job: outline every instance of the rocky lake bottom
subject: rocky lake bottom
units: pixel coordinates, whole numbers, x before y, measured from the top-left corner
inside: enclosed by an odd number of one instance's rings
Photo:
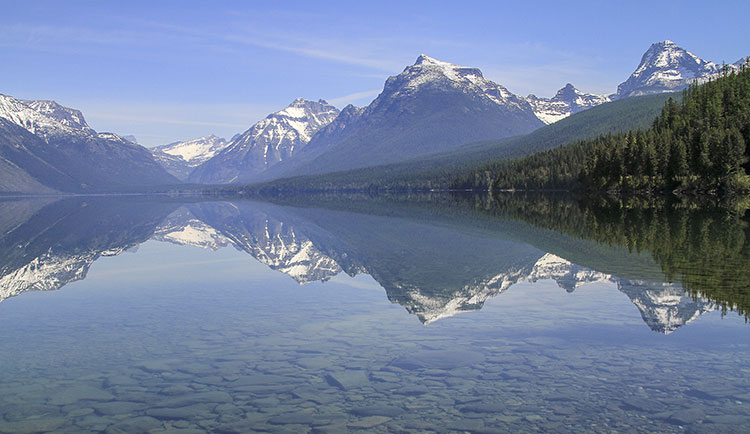
[[[541,277],[517,281],[479,302],[466,295],[458,308],[440,305],[448,315],[419,318],[413,304],[420,300],[431,310],[440,299],[417,294],[408,302],[390,300],[379,281],[384,275],[329,273],[322,281],[300,282],[294,266],[279,272],[239,249],[181,245],[164,241],[164,235],[113,254],[101,254],[60,290],[26,292],[0,302],[0,433],[200,433],[287,432],[291,433],[384,432],[732,433],[746,431],[750,424],[750,342],[744,316],[704,303],[696,315],[691,300],[667,288],[663,301],[690,314],[671,328],[659,329],[637,304],[644,300],[629,296],[622,285],[636,285],[573,267],[578,283]],[[428,276],[445,270],[417,268],[392,260],[410,275]],[[673,313],[655,310],[667,324]],[[188,234],[184,226],[169,233]]]

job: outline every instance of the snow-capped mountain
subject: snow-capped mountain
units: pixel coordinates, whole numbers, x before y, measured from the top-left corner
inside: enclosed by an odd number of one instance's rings
[[[192,171],[198,166],[207,161],[226,148],[230,144],[227,140],[214,135],[210,135],[187,141],[176,142],[151,148],[151,151],[156,161],[160,164],[171,174],[181,180],[186,180]]]
[[[157,164],[147,149],[126,140],[113,133],[98,133],[88,126],[80,111],[62,106],[53,101],[25,101],[0,94],[0,166],[7,169],[0,173],[0,188],[4,191],[27,191],[23,188],[15,188],[16,180],[22,178],[27,180],[25,184],[41,184],[45,189],[73,192],[105,190],[125,187],[175,183],[176,181]]]
[[[571,115],[595,106],[611,101],[610,96],[583,93],[572,85],[568,83],[551,98],[541,98],[532,94],[526,97],[526,101],[528,101],[537,117],[546,124],[554,123]]]
[[[692,53],[678,46],[670,40],[653,43],[643,56],[637,68],[627,80],[619,85],[616,94],[612,95],[613,99],[642,95],[674,91],[684,88],[696,81],[699,83],[718,76],[722,71],[722,66],[715,63],[701,59]],[[727,65],[727,68],[736,69],[737,65]]]
[[[388,78],[380,95],[364,109],[351,108],[345,117],[340,116],[325,130],[326,134],[316,134],[298,157],[271,170],[266,179],[297,174],[323,173],[397,162],[458,147],[464,144],[489,139],[496,139],[526,133],[544,125],[535,115],[528,102],[500,85],[484,78],[479,68],[461,66],[420,54],[414,64],[406,67],[401,74]]]
[[[95,133],[87,124],[80,111],[62,106],[53,101],[26,101],[17,99],[10,96],[0,94],[0,117],[4,118],[27,130],[31,133],[46,138],[67,134],[78,134],[87,135]]]
[[[388,105],[401,98],[417,95],[421,91],[429,89],[442,91],[455,90],[467,94],[476,96],[485,102],[489,102],[504,107],[509,107],[524,111],[528,109],[524,99],[508,91],[505,87],[484,78],[480,70],[473,67],[466,67],[443,61],[422,54],[417,59],[414,65],[407,67],[401,74],[389,78],[386,82],[384,91],[367,109],[371,111],[375,110],[382,105]]]
[[[276,164],[290,158],[304,148],[318,130],[332,122],[339,115],[339,110],[322,99],[316,102],[298,98],[283,110],[271,114],[234,139],[212,158],[194,170],[189,179],[194,182],[209,183],[227,183],[247,181]]]

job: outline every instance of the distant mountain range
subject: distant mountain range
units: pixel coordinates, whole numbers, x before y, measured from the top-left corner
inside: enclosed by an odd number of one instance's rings
[[[319,174],[407,161],[456,150],[470,143],[522,135],[597,105],[634,96],[673,91],[717,76],[725,70],[737,69],[741,62],[722,66],[701,59],[670,41],[654,43],[647,51],[633,74],[609,96],[585,93],[568,84],[550,98],[516,96],[503,86],[486,79],[478,68],[460,66],[422,55],[401,73],[388,79],[380,95],[366,107],[347,106],[341,111],[324,101],[296,100],[286,108],[271,114],[242,133],[229,140],[211,136],[161,146],[148,150],[126,138],[110,133],[98,133],[89,127],[80,111],[62,106],[52,101],[31,101],[0,95],[0,192],[17,193],[94,192],[136,190],[185,181],[208,184],[247,183],[307,174]]]
[[[194,171],[190,181],[201,183],[245,183],[308,174],[318,174],[400,162],[458,148],[468,143],[525,134],[545,124],[550,124],[587,109],[608,102],[629,97],[674,91],[718,76],[723,71],[721,66],[701,59],[670,41],[654,43],[647,51],[633,74],[612,95],[599,95],[582,92],[569,83],[550,98],[541,98],[532,94],[524,98],[514,94],[501,85],[485,79],[479,69],[460,66],[422,55],[401,73],[388,79],[381,94],[366,107],[347,106],[336,116],[327,116],[337,112],[329,105],[319,109],[327,115],[309,123],[316,111],[308,109],[294,124],[282,122],[284,110],[277,112],[255,125],[239,139]],[[288,109],[315,105],[313,101],[297,100]],[[261,131],[278,142],[269,146]],[[736,69],[742,61],[725,68]],[[302,129],[313,133],[297,134]]]
[[[535,114],[538,118],[546,124],[550,124],[558,121],[576,113],[612,100],[611,96],[607,96],[591,94],[586,94],[575,88],[572,84],[568,83],[567,85],[558,91],[554,97],[550,98],[539,98],[532,94],[525,98],[530,103]]]

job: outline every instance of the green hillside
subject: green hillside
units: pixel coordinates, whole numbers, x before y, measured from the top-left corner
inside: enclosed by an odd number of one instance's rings
[[[750,70],[745,66],[737,73],[732,72],[700,86],[695,85],[684,91],[682,104],[670,98],[662,109],[661,114],[649,129],[616,134],[608,134],[537,154],[512,162],[503,162],[485,166],[459,179],[453,186],[464,188],[485,188],[489,179],[495,189],[556,189],[631,192],[658,192],[675,191],[722,192],[750,190],[750,180],[748,162],[750,155],[746,146],[750,138]]]

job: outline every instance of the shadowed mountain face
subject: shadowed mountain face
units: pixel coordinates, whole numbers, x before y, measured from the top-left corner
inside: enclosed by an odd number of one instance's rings
[[[720,308],[742,308],[742,302],[731,306],[726,299],[708,298],[683,287],[680,279],[670,283],[653,255],[634,253],[618,244],[606,245],[545,228],[542,220],[530,226],[526,221],[536,221],[532,211],[524,222],[512,215],[513,206],[505,205],[505,216],[491,216],[450,200],[323,202],[327,209],[244,201],[222,201],[183,203],[142,199],[101,199],[87,198],[50,202],[42,200],[0,202],[2,232],[0,254],[4,259],[0,274],[0,300],[29,291],[58,289],[72,281],[84,279],[91,264],[100,257],[116,255],[149,239],[214,250],[229,246],[245,252],[272,269],[288,275],[300,284],[327,280],[342,272],[352,276],[367,273],[383,287],[389,300],[399,304],[425,324],[461,313],[480,309],[487,300],[505,292],[518,283],[552,280],[564,291],[573,292],[583,284],[602,283],[625,294],[639,310],[645,323],[656,332],[669,333],[710,311]],[[538,202],[524,202],[527,210],[534,210]]]
[[[62,106],[52,101],[24,101],[5,95],[0,95],[0,178],[0,192],[49,193],[54,191],[77,192],[105,191],[142,188],[153,185],[173,184],[178,181],[156,163],[148,150],[111,133],[98,133],[89,127],[80,111]]]
[[[280,164],[263,175],[262,179],[272,179],[284,176],[324,173],[398,162],[456,148],[461,145],[482,140],[496,139],[528,133],[544,125],[537,117],[528,102],[500,85],[484,78],[479,69],[457,65],[421,55],[413,65],[407,66],[401,74],[388,78],[380,95],[365,108],[346,107],[339,116],[312,138],[305,148],[294,159]]]

